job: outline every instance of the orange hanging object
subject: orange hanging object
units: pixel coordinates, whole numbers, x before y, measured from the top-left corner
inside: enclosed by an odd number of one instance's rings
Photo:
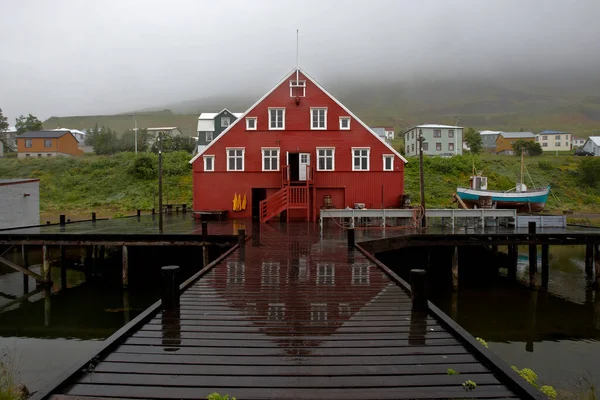
[[[245,192],[242,202],[241,207],[242,210],[245,210],[247,205],[247,197]]]
[[[233,211],[236,211],[237,209],[237,193],[234,193],[233,202]]]

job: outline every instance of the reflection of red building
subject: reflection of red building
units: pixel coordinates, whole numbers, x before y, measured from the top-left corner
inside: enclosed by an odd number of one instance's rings
[[[243,258],[239,250],[217,267],[206,283],[213,287],[231,306],[241,311],[267,335],[287,337],[278,344],[285,346],[317,346],[320,340],[306,342],[299,337],[299,344],[289,340],[289,336],[312,337],[330,335],[368,303],[390,283],[387,277],[361,254],[347,251],[343,241],[321,243],[318,236],[313,236],[307,231],[288,234],[272,231],[262,233],[262,242],[266,244],[259,247],[247,247]]]

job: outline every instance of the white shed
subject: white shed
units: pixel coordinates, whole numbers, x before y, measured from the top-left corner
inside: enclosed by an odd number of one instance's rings
[[[39,184],[39,179],[0,179],[0,209],[0,229],[40,225],[40,207]]]
[[[594,156],[600,156],[600,136],[590,136],[586,142],[585,143],[582,149],[586,151],[590,152],[594,154]]]

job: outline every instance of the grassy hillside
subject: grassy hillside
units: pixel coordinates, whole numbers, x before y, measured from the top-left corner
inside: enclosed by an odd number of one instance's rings
[[[59,214],[65,213],[70,217],[87,216],[94,210],[104,217],[130,213],[139,208],[147,210],[157,207],[157,157],[153,154],[143,154],[143,162],[137,162],[133,153],[121,153],[114,156],[87,156],[76,158],[25,159],[21,160],[14,158],[0,159],[0,178],[40,178],[42,220],[50,219],[55,220]],[[489,189],[511,189],[519,176],[520,164],[517,156],[486,156],[480,157],[461,156],[453,158],[425,158],[426,203],[428,207],[457,207],[451,200],[457,186],[467,186],[474,159],[477,170],[489,176]],[[584,157],[564,156],[543,156],[525,159],[527,170],[537,186],[551,184],[552,194],[547,205],[550,210],[559,211],[567,209],[587,213],[600,212],[600,187],[591,188],[580,184],[578,166]],[[188,163],[190,155],[184,152],[165,154],[165,181],[164,186],[165,202],[192,204],[192,178],[191,167]],[[405,186],[414,203],[419,202],[419,176],[418,159],[410,157],[406,169]],[[526,183],[532,185],[528,177]]]

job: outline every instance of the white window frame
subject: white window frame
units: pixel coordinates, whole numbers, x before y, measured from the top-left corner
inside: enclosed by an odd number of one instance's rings
[[[265,172],[269,172],[280,171],[280,148],[278,147],[274,147],[272,148],[261,148],[262,157],[261,159],[261,163],[262,171]],[[276,169],[265,169],[265,151],[276,151],[277,153],[275,157],[276,159]],[[271,155],[269,155],[269,158],[271,159],[274,157]]]
[[[370,147],[354,147],[351,149],[352,165],[352,171],[369,171],[370,169]],[[362,161],[361,163],[361,167],[357,169],[355,165],[355,151],[361,151],[366,149],[367,153],[367,168],[365,169],[362,168]],[[362,158],[364,157],[362,154],[358,157]]]
[[[296,97],[296,96],[293,95],[294,88],[302,88],[302,95],[297,97],[305,97],[306,85],[306,81],[304,80],[291,80],[289,81],[290,87],[290,97]]]
[[[394,155],[386,154],[384,154],[382,158],[383,158],[383,171],[394,171]],[[391,159],[391,163],[390,164],[391,168],[389,169],[386,168],[386,159],[389,159],[387,158]]]
[[[351,282],[352,286],[364,286],[370,284],[370,265],[367,263],[356,263],[351,266],[352,279]]]
[[[326,107],[311,107],[310,110],[310,124],[311,130],[327,130],[327,117],[328,111]],[[314,125],[315,119],[314,121],[313,111],[320,111],[323,110],[324,112],[324,126],[322,127],[315,127]],[[318,118],[317,121],[315,122],[318,122]]]
[[[268,109],[269,121],[269,130],[285,130],[285,119],[286,109],[284,108],[278,107],[280,108],[270,108]],[[272,124],[271,112],[274,111],[278,111],[281,110],[282,112],[282,127],[273,127]]]
[[[455,151],[455,148],[454,143],[450,142],[448,144],[448,151]]]
[[[316,154],[317,158],[316,163],[317,161],[317,171],[327,171],[332,172],[330,171],[335,171],[335,148],[333,147],[317,147],[316,150]],[[332,156],[331,154],[332,162],[332,167],[331,169],[327,169],[327,164],[325,161],[325,168],[323,169],[320,168],[319,157],[320,159],[319,151],[321,150],[332,150]],[[329,156],[326,155],[323,156],[326,160]]]
[[[448,138],[454,138],[455,136],[455,130],[453,129],[448,129]]]
[[[215,160],[215,156],[213,155],[205,155],[203,156],[204,164],[204,172],[214,172],[215,165],[214,164]],[[207,159],[212,159],[212,165],[211,163],[212,168],[211,169],[207,169]]]
[[[339,117],[339,129],[342,130],[350,130],[351,121],[351,117],[347,116],[343,116]],[[348,123],[347,127],[343,127],[342,121],[347,119]]]
[[[442,148],[442,143],[440,142],[436,142],[436,151],[443,151]]]
[[[210,142],[214,140],[214,132],[205,131],[205,140],[206,142]],[[210,135],[210,139],[209,137]]]
[[[227,171],[236,172],[244,172],[245,168],[245,148],[233,147],[231,148],[226,148],[227,169]],[[229,164],[230,158],[229,151],[231,151],[232,150],[241,150],[242,154],[241,156],[242,162],[242,168],[240,169],[230,169],[230,162]],[[233,157],[235,158],[239,157],[237,155]]]
[[[245,284],[245,265],[243,262],[233,261],[227,261],[227,285],[236,284]]]
[[[257,130],[257,117],[246,117],[246,130]],[[254,127],[250,127],[250,126],[249,122],[252,121],[254,122]]]
[[[316,285],[323,286],[335,286],[335,263],[317,263]]]
[[[270,286],[279,285],[280,281],[280,262],[262,262],[261,275],[261,286]]]
[[[32,139],[24,139],[25,141],[25,148],[32,148]]]
[[[231,123],[231,118],[229,117],[221,117],[221,127],[228,127]],[[226,122],[226,124],[223,123]]]

